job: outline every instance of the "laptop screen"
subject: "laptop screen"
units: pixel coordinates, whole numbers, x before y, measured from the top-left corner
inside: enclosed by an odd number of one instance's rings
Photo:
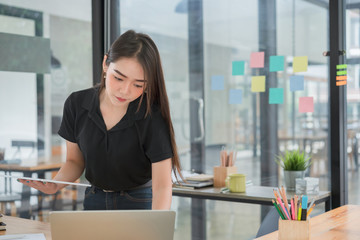
[[[53,240],[79,240],[83,239],[90,240],[96,240],[105,239],[110,240],[114,239],[139,240],[145,239],[150,240],[172,240],[174,235],[175,211],[155,210],[108,210],[106,211],[55,211],[50,213],[51,236]]]

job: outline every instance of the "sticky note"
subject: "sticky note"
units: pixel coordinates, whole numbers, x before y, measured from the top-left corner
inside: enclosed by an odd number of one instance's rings
[[[245,61],[233,61],[232,64],[232,75],[244,75],[245,69]]]
[[[224,90],[224,76],[220,75],[213,75],[211,78],[211,89],[214,90]]]
[[[336,65],[336,69],[347,69],[347,64],[339,64],[341,65]]]
[[[336,69],[340,71],[337,71],[336,82],[336,86],[342,86],[347,84],[347,66],[346,64],[342,64],[340,65],[336,65]]]
[[[304,76],[300,75],[293,75],[295,76],[290,76],[290,91],[300,91],[304,90]]]
[[[251,79],[251,91],[254,92],[265,92],[265,76],[253,76]]]
[[[342,75],[347,75],[347,70],[343,70],[341,71],[337,71],[337,76]]]
[[[345,81],[338,81],[336,82],[336,86],[342,86],[347,84],[347,83],[346,79]]]
[[[294,73],[299,72],[306,72],[308,67],[308,57],[306,56],[297,56],[299,57],[294,57],[293,62],[293,71]]]
[[[250,61],[250,67],[253,68],[263,68],[264,66],[264,52],[253,52],[252,54],[251,52]]]
[[[269,91],[269,104],[283,104],[284,100],[284,93],[283,88],[270,88]]]
[[[284,69],[284,56],[270,56],[269,65],[270,63],[270,72],[283,71]]]
[[[229,92],[229,104],[241,104],[242,102],[242,90],[240,89],[230,89]]]
[[[302,113],[310,112],[314,112],[314,106],[313,97],[300,97],[299,100],[299,112]]]

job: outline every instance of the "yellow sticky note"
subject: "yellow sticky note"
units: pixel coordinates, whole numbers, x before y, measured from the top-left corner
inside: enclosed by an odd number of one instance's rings
[[[308,67],[308,57],[306,56],[297,56],[299,57],[294,57],[293,62],[293,71],[294,73],[299,72],[306,72]]]
[[[251,91],[254,92],[265,92],[265,76],[253,76],[251,79]]]

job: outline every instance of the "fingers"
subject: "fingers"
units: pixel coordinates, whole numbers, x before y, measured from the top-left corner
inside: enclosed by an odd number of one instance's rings
[[[38,181],[28,180],[22,179],[18,179],[18,182],[23,183],[23,184],[28,186],[31,187],[36,188],[36,189],[40,186],[45,185],[42,182]]]
[[[54,183],[49,183],[41,181],[30,180],[18,179],[18,182],[22,183],[27,186],[31,187],[48,194],[51,194],[56,192],[56,184]]]
[[[34,186],[38,188],[44,187],[45,183],[44,185],[44,182],[40,181],[31,181]]]

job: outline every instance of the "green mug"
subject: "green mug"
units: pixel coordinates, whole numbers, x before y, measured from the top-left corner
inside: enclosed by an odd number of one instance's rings
[[[227,176],[226,181],[226,186],[229,190],[231,192],[235,192],[239,193],[247,191],[246,190],[246,175],[244,174],[231,174]]]

